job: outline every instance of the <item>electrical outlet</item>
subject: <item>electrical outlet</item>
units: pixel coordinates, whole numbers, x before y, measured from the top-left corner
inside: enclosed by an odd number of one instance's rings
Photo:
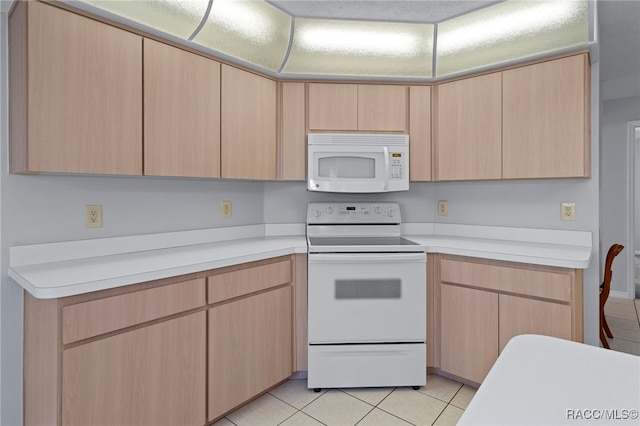
[[[447,216],[448,214],[448,202],[445,200],[440,200],[442,201],[438,201],[438,215],[441,216]]]
[[[221,204],[221,218],[230,218],[232,213],[232,205],[231,201],[222,201]]]
[[[561,203],[561,220],[566,221],[575,221],[576,219],[576,212],[575,203]]]
[[[85,228],[91,228],[102,227],[102,205],[85,205]]]

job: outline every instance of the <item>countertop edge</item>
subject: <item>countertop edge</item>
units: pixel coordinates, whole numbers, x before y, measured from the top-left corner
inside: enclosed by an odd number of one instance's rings
[[[36,298],[47,299],[64,297],[198,272],[290,254],[307,254],[306,236],[302,235],[276,235],[270,232],[270,235],[222,241],[206,244],[197,244],[131,253],[123,253],[113,256],[98,256],[91,258],[25,265],[10,266],[8,276]],[[592,246],[577,246],[532,242],[459,237],[455,236],[411,233],[407,238],[416,240],[421,250],[427,253],[439,253],[573,269],[585,269],[589,267],[592,253]],[[141,255],[146,267],[128,267],[130,272],[103,272],[103,277],[93,271],[117,264],[130,263]],[[69,273],[79,276],[68,285],[56,284],[66,280]],[[174,256],[180,258],[170,265],[162,262],[162,258],[174,260]],[[191,253],[200,258],[191,263]],[[48,279],[51,285],[39,285]],[[554,253],[545,257],[545,252]],[[234,245],[230,251],[229,244]]]

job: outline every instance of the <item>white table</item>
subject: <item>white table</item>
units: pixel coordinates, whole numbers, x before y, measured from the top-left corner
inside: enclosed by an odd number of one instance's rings
[[[536,335],[521,335],[513,338],[502,352],[459,421],[457,425],[559,425],[563,424],[616,425],[640,425],[638,414],[640,407],[640,357],[552,337]]]

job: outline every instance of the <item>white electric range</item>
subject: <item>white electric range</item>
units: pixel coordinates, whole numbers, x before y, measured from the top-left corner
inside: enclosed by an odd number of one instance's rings
[[[386,202],[314,203],[308,205],[306,233],[308,244],[308,387],[318,390],[322,388],[355,387],[421,386],[426,383],[426,255],[417,244],[401,236],[401,217],[399,204]]]

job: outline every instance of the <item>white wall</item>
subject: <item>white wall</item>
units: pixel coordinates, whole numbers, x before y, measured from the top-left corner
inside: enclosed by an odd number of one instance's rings
[[[637,137],[634,142],[634,211],[636,219],[635,221],[634,238],[634,250],[636,251],[640,250],[640,137]]]
[[[628,121],[640,120],[640,96],[634,96],[625,98],[605,100],[602,105],[601,127],[602,131],[601,146],[601,236],[603,257],[611,244],[620,243],[627,246],[634,231],[628,228],[627,217],[630,201],[627,194],[628,176]],[[619,295],[627,294],[630,277],[629,254],[626,247],[622,254],[616,257],[613,267],[613,275],[611,290]],[[636,212],[636,222],[640,221]]]
[[[395,192],[383,194],[339,194],[312,192],[306,191],[306,182],[266,182],[264,196],[264,217],[265,223],[304,223],[306,219],[306,209],[308,203],[314,201],[318,202],[331,201],[394,201],[400,203],[402,218],[402,222],[433,222],[436,209],[436,202],[434,196],[434,187],[432,183],[411,183],[409,191]]]
[[[18,385],[11,397],[5,396],[11,387],[5,386],[5,358],[4,329],[6,323],[3,319],[5,312],[2,294],[5,286],[2,278],[4,269],[7,264],[7,256],[3,247],[2,216],[2,208],[4,204],[2,197],[2,170],[7,160],[5,145],[8,137],[8,131],[7,120],[8,116],[7,105],[7,75],[8,71],[7,54],[7,42],[8,36],[7,13],[12,2],[0,1],[0,162],[0,266],[0,424],[20,424],[16,421],[21,420],[21,414],[14,411],[9,416],[3,408],[6,402],[15,404],[17,395],[21,395],[21,383],[8,383],[7,386]],[[22,404],[21,398],[17,405],[21,410]],[[14,370],[20,367],[14,365]],[[13,343],[17,342],[14,336]],[[10,287],[14,292],[16,288]],[[18,299],[14,296],[13,300]]]

